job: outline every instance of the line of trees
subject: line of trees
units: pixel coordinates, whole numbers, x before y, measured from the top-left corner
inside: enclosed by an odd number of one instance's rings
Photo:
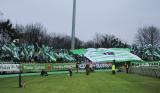
[[[43,45],[45,45],[53,47],[55,49],[70,49],[71,43],[71,37],[67,35],[58,34],[54,33],[47,34],[47,32],[45,28],[40,24],[30,24],[23,26],[25,25],[16,25],[13,29],[13,27],[10,21],[8,20],[7,22],[3,22],[3,24],[0,24],[0,28],[1,30],[0,32],[3,32],[3,34],[0,33],[0,37],[2,37],[6,34],[5,36],[9,35],[7,36],[9,37],[4,37],[4,38],[9,41],[1,43],[0,41],[1,45],[2,45],[9,42],[13,41],[15,39],[19,39],[18,43],[19,42],[21,44],[37,44],[40,48]],[[96,48],[102,48],[123,47],[128,47],[128,44],[124,42],[122,42],[118,37],[117,39],[114,35],[102,34],[95,34],[95,36],[92,40],[85,42],[76,37],[75,40],[75,48],[91,48],[89,47]],[[4,25],[6,26],[3,26]]]
[[[129,46],[127,43],[123,42],[118,38],[117,39],[114,35],[102,34],[97,34],[99,33],[95,34],[95,38],[94,36],[93,40],[86,42],[85,45],[86,47],[101,48],[128,48]]]
[[[21,37],[19,38],[21,43],[30,44],[38,44],[39,47],[43,46],[41,45],[46,45],[54,48],[55,49],[70,49],[71,43],[71,37],[67,35],[58,34],[54,33],[47,34],[47,32],[45,28],[40,24],[32,24],[24,26],[22,25],[16,25],[16,27],[15,27],[17,32],[21,34],[20,35]],[[76,37],[75,39],[76,43],[75,42],[76,48],[80,48],[82,47],[81,44],[82,46],[82,41],[80,40]]]

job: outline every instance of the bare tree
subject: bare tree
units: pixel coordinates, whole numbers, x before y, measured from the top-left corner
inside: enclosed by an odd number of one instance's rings
[[[104,37],[100,34],[96,33],[94,38],[93,39],[94,43],[94,47],[97,48],[101,47],[101,41],[104,39],[101,37]]]
[[[128,44],[123,42],[118,38],[117,38],[113,35],[103,34],[105,35],[99,34],[95,34],[95,36],[93,40],[86,42],[85,47],[101,48],[127,48],[128,46]]]
[[[85,41],[84,47],[87,48],[95,48],[95,42],[91,40],[86,42]]]
[[[6,20],[8,21],[1,21],[0,24],[0,44],[2,45],[6,43],[10,42],[15,39],[19,38],[19,34],[14,30],[16,29],[12,27],[12,22],[11,24],[10,20]]]
[[[41,47],[42,44],[46,44],[47,43],[48,45],[47,41],[48,43],[48,38],[50,37],[47,37],[45,28],[40,24],[30,24],[25,26],[21,25],[16,25],[16,32],[17,32],[21,35],[20,40],[24,42],[22,43],[32,44],[36,44],[36,43],[40,45]]]
[[[136,35],[136,44],[140,46],[140,47],[144,47],[144,45],[149,45],[150,44],[154,47],[158,47],[160,43],[160,33],[159,29],[153,26],[148,26],[150,27],[139,28],[139,29]]]

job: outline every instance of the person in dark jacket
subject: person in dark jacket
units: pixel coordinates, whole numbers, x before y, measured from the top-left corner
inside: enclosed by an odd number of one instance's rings
[[[68,68],[70,78],[71,77],[72,77],[72,66]]]
[[[128,74],[129,67],[128,63],[125,63],[126,74],[127,73]]]
[[[76,63],[76,68],[78,74],[79,71],[79,67],[78,63]]]
[[[90,64],[88,62],[85,67],[86,73],[86,75],[89,75],[90,73]]]
[[[41,71],[41,76],[48,76],[47,70],[46,72],[43,68]]]

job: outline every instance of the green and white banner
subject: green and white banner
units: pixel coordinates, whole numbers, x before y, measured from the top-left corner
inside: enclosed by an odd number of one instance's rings
[[[54,63],[56,64],[52,64],[52,71],[63,70],[68,70],[69,67],[73,67],[71,68],[74,69],[76,68],[76,63]]]
[[[43,69],[46,69],[45,64],[22,64],[22,71],[25,72],[39,72]]]
[[[0,64],[0,72],[19,72],[19,64]]]
[[[75,63],[40,63],[38,64],[35,63],[31,64],[22,64],[22,71],[25,72],[39,72],[43,69],[47,71],[63,71],[61,70],[65,71],[63,70],[68,70],[69,67],[73,67],[71,68],[75,69],[76,65]]]
[[[109,49],[105,48],[100,48],[96,49],[92,48],[91,50],[91,48],[86,50],[88,51],[83,55],[93,62],[96,62],[94,63],[99,62],[97,63],[106,62],[113,62],[114,59],[116,62],[120,62],[133,61],[131,62],[136,61],[142,61],[141,58],[140,58],[137,56],[131,53],[130,54],[130,50],[126,48],[107,48]]]

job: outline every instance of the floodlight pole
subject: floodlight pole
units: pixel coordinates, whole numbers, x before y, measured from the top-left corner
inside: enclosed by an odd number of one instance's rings
[[[74,50],[75,48],[75,25],[76,11],[76,0],[73,0],[73,10],[72,23],[72,33],[71,46],[71,50]]]

